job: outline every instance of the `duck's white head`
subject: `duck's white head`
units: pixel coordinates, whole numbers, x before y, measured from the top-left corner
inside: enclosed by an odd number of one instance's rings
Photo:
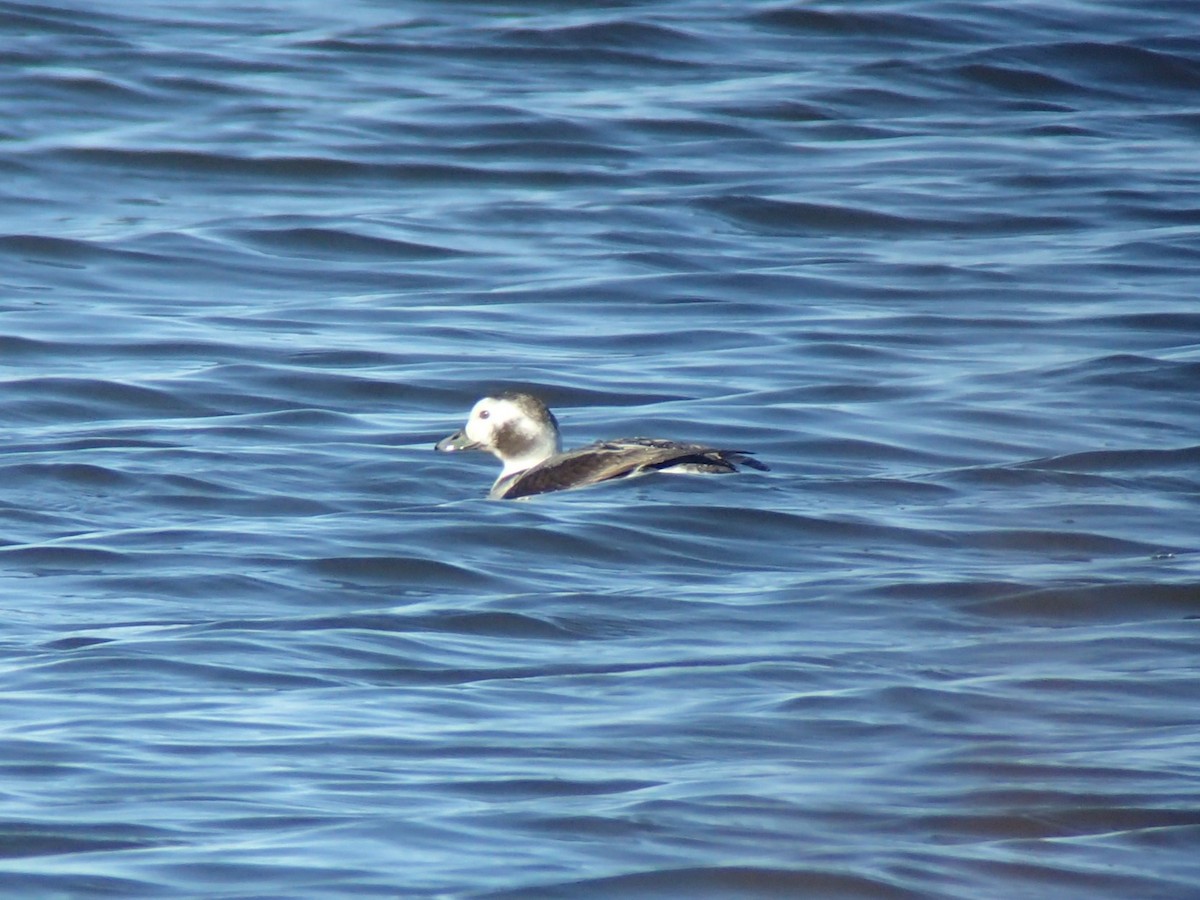
[[[561,447],[557,420],[541,400],[529,394],[520,392],[505,392],[500,394],[483,398],[474,405],[464,428],[438,442],[435,449],[447,452],[461,450],[487,450],[499,458],[504,466],[501,478],[527,469],[560,452]]]

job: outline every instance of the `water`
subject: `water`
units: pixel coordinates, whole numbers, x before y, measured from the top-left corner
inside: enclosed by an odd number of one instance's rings
[[[153,896],[1186,898],[1200,895],[1200,306],[1197,302],[1200,8],[1191,3],[718,3],[702,0],[622,5],[379,3],[0,4],[0,261],[0,580],[3,728],[0,738],[0,889],[15,896]],[[511,503],[487,502],[495,460],[431,452],[489,389],[535,388],[559,414],[568,444],[639,433],[756,449],[773,471],[705,479],[664,477]]]

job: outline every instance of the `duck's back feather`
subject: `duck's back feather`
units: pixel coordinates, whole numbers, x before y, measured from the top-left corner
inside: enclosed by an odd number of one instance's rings
[[[767,466],[751,456],[749,451],[718,449],[704,445],[649,438],[630,438],[599,441],[593,444],[557,455],[533,467],[497,482],[492,491],[492,497],[511,499],[594,484],[599,482],[642,474],[646,472],[674,470],[692,473],[720,473],[737,471],[735,463],[766,471]]]

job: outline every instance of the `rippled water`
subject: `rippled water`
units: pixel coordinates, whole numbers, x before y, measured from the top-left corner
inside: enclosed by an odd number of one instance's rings
[[[0,320],[1,888],[13,895],[583,897],[1196,897],[1200,891],[1200,314],[1196,275],[1200,260],[1200,8],[1192,3],[715,3],[572,4],[186,3],[0,3]],[[706,479],[661,477],[519,502],[486,501],[495,460],[431,452],[487,390],[533,388],[558,412],[568,445],[636,433],[756,449],[773,470]]]

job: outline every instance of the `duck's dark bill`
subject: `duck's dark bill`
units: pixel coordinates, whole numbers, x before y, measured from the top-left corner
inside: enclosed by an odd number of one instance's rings
[[[461,430],[437,442],[435,449],[439,451],[448,452],[463,450],[479,449],[480,444],[469,439],[466,435],[464,431]]]

